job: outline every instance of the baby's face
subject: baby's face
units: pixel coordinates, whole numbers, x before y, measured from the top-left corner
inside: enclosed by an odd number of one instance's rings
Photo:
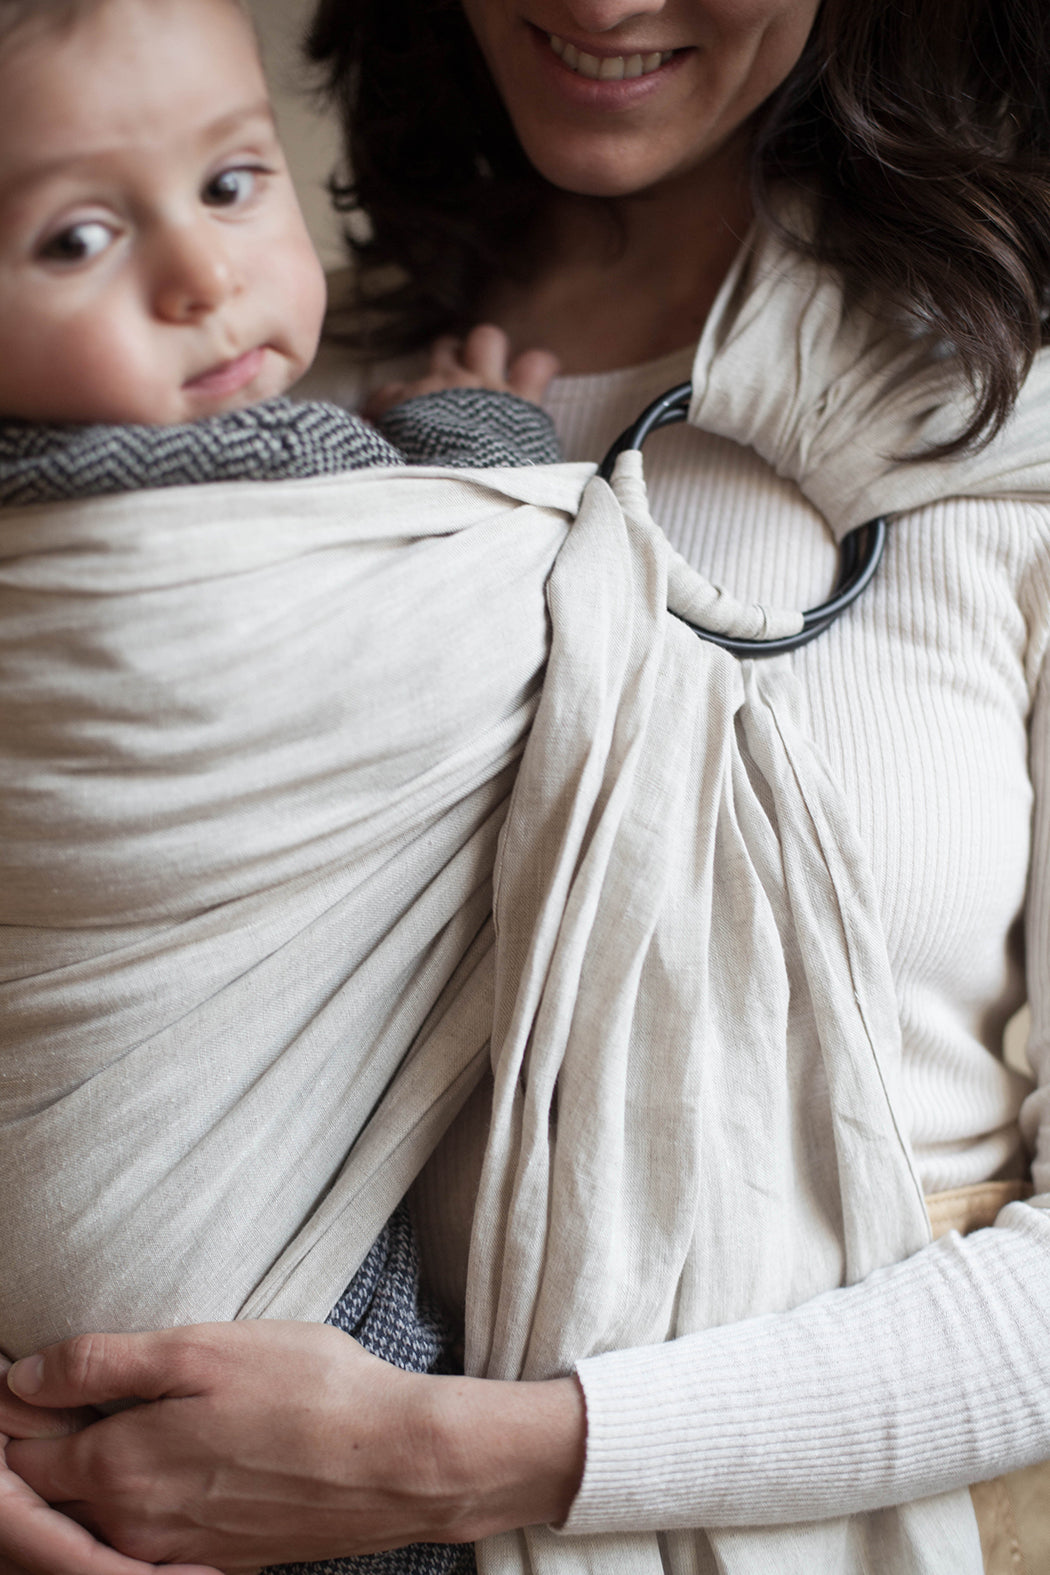
[[[287,390],[314,358],[324,307],[324,283],[274,131],[263,75],[250,27],[230,0],[106,0],[67,30],[31,27],[15,37],[0,59],[0,416],[39,421],[179,423],[248,405]]]

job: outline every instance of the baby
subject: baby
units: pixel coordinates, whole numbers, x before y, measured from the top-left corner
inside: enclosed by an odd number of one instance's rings
[[[255,416],[229,424],[228,417],[283,395],[311,365],[325,310],[325,283],[278,143],[252,26],[239,0],[0,0],[0,419],[9,421],[0,456],[0,502],[30,502],[56,496],[217,479],[297,475],[400,460],[369,426],[332,408],[269,408],[258,443]],[[387,421],[417,462],[499,464],[558,458],[545,417],[512,394],[539,398],[554,368],[553,357],[531,351],[506,368],[506,344],[496,329],[483,329],[468,340],[462,360],[446,344],[437,349],[430,378],[397,389],[398,402],[436,390],[455,390],[443,417],[439,401],[419,409],[423,433],[399,411]],[[178,439],[140,429],[192,424],[197,428]]]
[[[171,484],[305,475],[360,466],[403,463],[402,455],[370,425],[331,406],[292,403],[282,397],[310,365],[319,339],[325,303],[324,278],[306,232],[277,138],[252,27],[238,0],[0,0],[0,501],[12,505]],[[430,377],[387,393],[383,423],[410,457],[433,463],[511,464],[558,458],[547,418],[518,394],[538,399],[554,369],[553,358],[536,351],[507,364],[506,342],[496,329],[480,329],[458,354],[447,342],[435,349]],[[411,1225],[399,1210],[328,1318],[384,1358],[422,1371],[448,1362],[447,1332],[421,1300]],[[418,1552],[404,1567],[432,1571],[472,1568],[470,1550],[451,1547]]]

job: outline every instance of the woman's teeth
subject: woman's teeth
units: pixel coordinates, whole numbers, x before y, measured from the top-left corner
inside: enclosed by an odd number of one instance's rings
[[[671,59],[674,51],[659,51],[643,54],[599,58],[578,50],[571,44],[554,35],[547,35],[553,51],[564,64],[577,73],[593,80],[620,80],[637,78],[654,72]]]

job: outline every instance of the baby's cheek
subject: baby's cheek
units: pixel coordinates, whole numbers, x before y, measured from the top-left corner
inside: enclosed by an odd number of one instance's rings
[[[177,401],[182,383],[192,369],[184,369],[170,336],[154,330],[146,318],[116,315],[110,319],[81,325],[79,331],[69,336],[66,362],[79,411],[72,419],[154,424],[178,419]]]
[[[282,303],[287,325],[287,353],[295,365],[294,377],[301,376],[311,364],[316,354],[327,305],[327,283],[320,260],[301,222],[298,233],[288,237],[282,270],[283,278],[278,288],[278,298]]]
[[[38,312],[0,325],[5,349],[0,366],[0,411],[32,421],[96,421],[127,418],[114,414],[114,400],[127,378],[114,337],[105,331],[105,321],[69,317],[56,321]]]

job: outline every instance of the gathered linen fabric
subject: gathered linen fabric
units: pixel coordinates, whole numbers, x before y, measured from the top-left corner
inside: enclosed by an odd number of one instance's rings
[[[84,1327],[139,1327],[236,1316],[323,1318],[483,1066],[490,1034],[498,1097],[477,1223],[467,1354],[470,1370],[505,1378],[567,1371],[582,1355],[793,1304],[924,1244],[930,1230],[893,1101],[898,1038],[892,985],[863,867],[833,789],[797,723],[786,673],[742,666],[668,616],[669,577],[686,590],[690,577],[647,517],[637,455],[625,455],[613,491],[579,465],[490,473],[364,472],[289,483],[207,486],[8,512],[0,600],[3,768],[2,1342],[13,1355]],[[969,1503],[957,1494],[873,1516],[785,1529],[562,1540],[542,1529],[482,1543],[482,1569],[693,1570],[861,1569],[888,1549],[907,1549],[911,1568],[958,1574],[977,1545]],[[532,723],[526,758],[507,805],[515,762]],[[496,943],[489,920],[494,862]]]
[[[1036,353],[1011,418],[991,443],[970,453],[937,458],[930,452],[958,436],[971,416],[974,402],[961,380],[956,359],[848,302],[834,271],[802,255],[770,228],[757,223],[724,281],[701,334],[693,364],[689,422],[754,450],[781,476],[793,481],[822,515],[837,540],[875,515],[901,513],[952,496],[1050,500],[1050,459],[1046,415],[1050,392],[1050,347]],[[807,233],[805,212],[786,214],[796,232]]]
[[[590,467],[484,473],[368,470],[304,480],[176,488],[4,511],[0,592],[0,1207],[0,1345],[13,1356],[82,1329],[155,1327],[253,1312],[281,1262],[307,1253],[310,1266],[296,1280],[294,1317],[326,1317],[483,1064],[489,1030],[491,868],[510,783],[534,707],[548,640],[543,585]]]
[[[497,1098],[471,1253],[469,1370],[495,1377],[544,1377],[594,1352],[790,1306],[923,1246],[930,1231],[896,1107],[896,1006],[862,853],[806,731],[784,666],[741,665],[667,616],[710,601],[709,588],[673,556],[648,518],[636,455],[623,455],[612,490],[579,465],[500,473],[370,472],[283,483],[223,485],[8,511],[0,576],[0,912],[1,1344],[16,1355],[75,1330],[246,1316],[323,1318],[490,1056]],[[541,1529],[490,1539],[478,1549],[483,1570],[730,1571],[979,1570],[980,1550],[965,1494],[793,1528],[569,1538]]]
[[[552,644],[544,690],[512,796],[495,875],[496,974],[493,1117],[475,1220],[467,1303],[467,1371],[530,1380],[570,1369],[583,1353],[658,1343],[690,1331],[789,1308],[926,1245],[930,1227],[898,1112],[899,1030],[892,980],[865,862],[834,786],[806,736],[791,675],[781,664],[739,663],[665,614],[686,574],[648,515],[637,453],[620,459],[612,494],[594,483],[550,577]],[[953,1493],[880,1512],[796,1526],[564,1538],[549,1528],[530,1528],[480,1544],[481,1571],[695,1572],[980,1571],[982,1559],[967,1495]]]

